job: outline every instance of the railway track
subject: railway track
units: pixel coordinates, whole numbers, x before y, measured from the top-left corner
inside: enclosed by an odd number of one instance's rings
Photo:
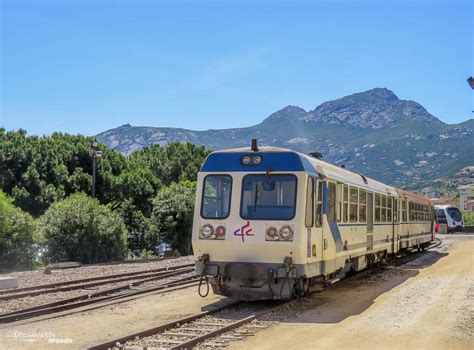
[[[66,310],[76,309],[93,304],[116,302],[121,302],[124,298],[135,297],[144,294],[156,292],[163,292],[180,287],[186,287],[196,285],[199,277],[193,274],[183,278],[177,279],[180,275],[191,274],[195,269],[189,266],[181,268],[170,268],[170,271],[155,272],[153,277],[146,276],[133,280],[137,276],[126,277],[120,276],[118,280],[122,281],[123,278],[128,278],[130,282],[94,292],[87,291],[83,294],[36,306],[24,308],[17,310],[0,314],[0,323],[9,323],[45,315],[56,314]],[[139,288],[140,285],[149,282],[163,280],[167,282],[150,287]],[[101,285],[110,284],[112,281],[117,283],[117,278],[115,279],[108,278],[100,281]],[[47,286],[46,289],[41,290],[50,294],[52,286]],[[91,285],[87,283],[79,286],[79,290]],[[37,290],[27,291],[36,295]],[[23,292],[19,292],[17,296],[23,294]],[[74,286],[68,286],[64,288],[70,288]],[[65,287],[60,287],[60,291]],[[59,291],[57,289],[52,292]]]
[[[88,350],[122,349],[169,349],[173,350],[184,349],[191,349],[196,346],[200,348],[227,348],[229,341],[242,340],[263,328],[269,327],[270,323],[258,320],[263,316],[284,307],[288,307],[300,300],[296,299],[291,301],[275,303],[276,302],[248,303],[238,302],[209,311],[204,312],[136,333],[89,347]],[[368,275],[381,272],[386,266],[381,266],[365,270],[344,279],[340,283],[347,283],[355,279],[362,279]],[[421,256],[424,252],[413,252],[391,261],[391,266],[400,266]],[[433,242],[429,249],[439,246],[440,242]]]
[[[260,317],[293,303],[298,300],[284,302],[259,302],[250,303],[238,302],[217,308],[211,311],[207,311],[141,332],[132,334],[122,338],[95,345],[88,348],[90,350],[121,349],[127,348],[140,349],[191,349],[197,345],[204,347],[226,347],[230,341],[241,340],[268,326],[268,322],[257,321]]]
[[[0,301],[23,298],[23,297],[74,290],[83,289],[125,281],[136,280],[148,280],[159,279],[176,274],[181,274],[193,271],[194,269],[194,264],[188,264],[171,267],[144,271],[131,272],[112,275],[100,276],[82,279],[66,281],[42,285],[24,287],[11,290],[4,290],[0,291]]]

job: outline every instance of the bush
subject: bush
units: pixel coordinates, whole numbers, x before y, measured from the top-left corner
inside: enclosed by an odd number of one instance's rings
[[[100,205],[98,201],[83,194],[75,194],[61,201],[52,204],[40,220],[39,227],[39,232],[43,238],[46,249],[44,257],[46,261],[79,261],[85,263],[89,263],[106,261],[121,260],[126,256],[127,248],[127,229],[120,215],[112,211],[106,206]]]
[[[157,232],[153,224],[153,220],[147,217],[133,204],[131,200],[124,200],[116,210],[116,211],[123,219],[128,231],[128,248],[132,256],[138,256],[147,251],[155,251],[155,248],[158,242]]]
[[[166,243],[170,245],[172,249],[176,250],[182,255],[188,255],[192,253],[191,242],[191,237],[195,196],[195,190],[196,186],[195,182],[184,181],[177,184],[175,183],[161,189],[154,200],[154,204],[152,217],[155,223],[159,235]]]
[[[27,269],[33,266],[36,250],[34,239],[34,235],[35,227],[34,222],[31,216],[12,204],[13,200],[0,191],[0,270],[21,269]]]
[[[465,225],[474,225],[474,212],[464,211],[462,212],[463,218]]]

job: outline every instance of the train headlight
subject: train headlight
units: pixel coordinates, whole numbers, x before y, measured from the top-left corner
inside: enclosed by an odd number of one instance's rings
[[[252,161],[250,156],[243,156],[241,160],[243,165],[249,165],[251,162]]]
[[[269,240],[273,240],[278,239],[278,231],[275,227],[271,226],[266,229],[266,239]]]
[[[208,224],[206,224],[202,226],[200,230],[200,234],[201,238],[203,238],[207,239],[211,238],[214,233],[214,229],[212,225]]]
[[[226,230],[224,226],[217,226],[215,230],[215,238],[218,239],[224,239],[225,237]]]
[[[292,240],[294,232],[293,231],[292,227],[288,225],[286,225],[280,228],[279,235],[280,239],[285,240]]]
[[[254,156],[253,159],[253,163],[256,165],[260,164],[262,160],[263,159],[259,156]]]

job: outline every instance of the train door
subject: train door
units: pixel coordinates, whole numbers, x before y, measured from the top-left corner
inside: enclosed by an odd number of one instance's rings
[[[314,184],[314,201],[315,205],[314,226],[312,237],[311,246],[311,252],[312,258],[316,258],[316,261],[323,261],[324,257],[323,258],[324,246],[328,244],[324,242],[323,231],[323,197],[324,199],[323,181],[320,179],[315,179]],[[320,263],[321,269],[320,273],[325,273],[322,269],[324,264]]]
[[[371,192],[367,192],[367,250],[372,250],[373,248],[373,215],[374,211],[373,206],[373,193]]]
[[[307,258],[309,259],[313,257],[313,248],[315,237],[313,233],[314,229],[313,227],[314,223],[315,213],[314,206],[315,200],[314,179],[310,176],[307,177],[306,192],[305,220],[306,236],[306,250]]]

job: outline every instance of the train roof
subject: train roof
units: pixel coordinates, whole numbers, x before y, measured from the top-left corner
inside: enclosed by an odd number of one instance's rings
[[[311,156],[289,149],[277,147],[263,146],[259,146],[257,153],[249,147],[236,148],[216,151],[210,154],[234,154],[239,156],[243,154],[280,153],[297,155],[301,162],[301,171],[316,172],[319,176],[355,185],[362,188],[404,198],[415,201],[420,203],[431,204],[430,200],[424,197],[414,193],[402,190],[396,188],[360,174]],[[265,169],[261,169],[258,171],[265,171]],[[206,172],[206,169],[201,170]]]

